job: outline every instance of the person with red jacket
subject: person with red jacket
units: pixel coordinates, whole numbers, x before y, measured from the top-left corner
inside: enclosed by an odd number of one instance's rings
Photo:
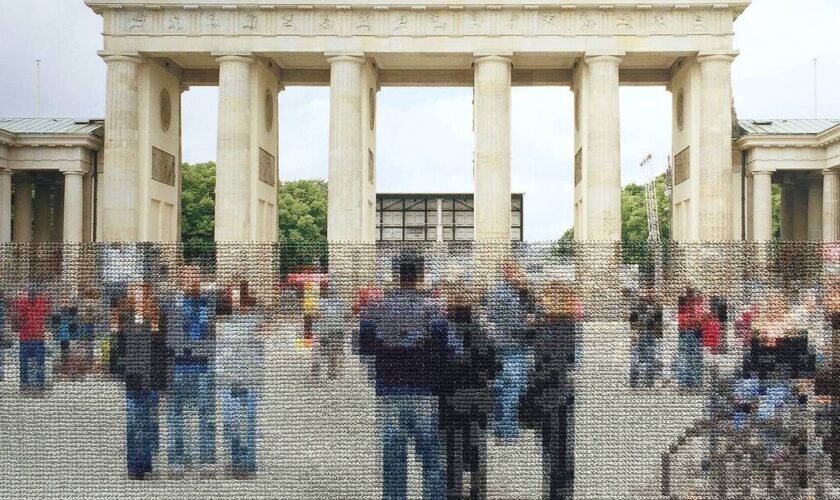
[[[19,335],[20,347],[19,351],[20,373],[20,388],[21,392],[33,390],[43,390],[45,386],[45,359],[46,355],[45,332],[47,321],[51,313],[51,306],[49,300],[43,293],[33,286],[27,291],[22,293],[15,302],[13,308],[15,315]]]

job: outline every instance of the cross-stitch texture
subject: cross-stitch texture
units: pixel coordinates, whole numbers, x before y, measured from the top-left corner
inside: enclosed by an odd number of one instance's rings
[[[832,244],[673,243],[660,246],[557,242],[540,244],[466,243],[446,245],[331,244],[306,250],[274,244],[221,244],[197,251],[172,244],[8,245],[0,248],[0,498],[406,498],[832,498],[840,465],[840,246]]]

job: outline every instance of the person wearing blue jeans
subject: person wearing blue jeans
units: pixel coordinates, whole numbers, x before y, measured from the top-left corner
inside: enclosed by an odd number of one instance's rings
[[[20,371],[20,383],[21,389],[44,389],[45,383],[45,356],[46,352],[45,341],[41,340],[33,340],[27,341],[21,340],[19,353]]]
[[[383,499],[405,499],[407,495],[407,454],[409,438],[414,442],[416,452],[423,467],[423,498],[428,500],[446,498],[446,462],[444,441],[438,424],[441,369],[444,358],[460,356],[464,346],[451,335],[442,309],[434,299],[419,290],[423,273],[423,257],[408,250],[393,260],[394,274],[400,285],[398,289],[388,291],[382,299],[371,304],[360,313],[360,355],[373,357],[376,388],[377,416],[382,448]]]
[[[160,330],[161,318],[160,309],[152,291],[151,285],[147,283],[129,285],[127,294],[116,303],[111,316],[116,319],[112,327],[115,331],[121,357],[116,361],[125,384],[126,422],[126,461],[128,474],[131,479],[140,480],[146,479],[153,471],[153,462],[159,448],[159,393],[167,387],[166,339]]]
[[[503,443],[512,444],[520,435],[519,409],[521,396],[527,387],[531,360],[531,350],[524,341],[528,325],[528,319],[536,310],[536,303],[528,290],[526,277],[515,261],[505,262],[502,272],[504,278],[492,287],[487,295],[481,302],[484,307],[485,323],[489,326],[488,332],[496,347],[501,369],[495,381],[495,391],[494,433]]]
[[[213,474],[209,467],[216,462],[216,419],[215,332],[213,327],[215,318],[216,298],[214,293],[201,291],[200,268],[186,265],[181,274],[181,290],[168,297],[165,301],[167,337],[169,352],[173,359],[173,377],[170,396],[167,401],[168,441],[168,456],[170,468],[175,475],[183,474],[187,465],[192,465],[192,451],[197,448],[198,454],[196,465],[205,473]],[[186,432],[187,414],[195,412],[198,420],[198,436],[188,436]]]
[[[126,458],[129,477],[133,479],[143,479],[152,472],[154,454],[157,449],[159,440],[159,426],[157,422],[157,410],[159,402],[159,396],[158,391],[147,388],[126,390],[126,419],[127,435]]]
[[[676,361],[677,375],[679,386],[685,388],[698,388],[702,386],[703,382],[703,361],[702,338],[701,331],[697,329],[680,331],[678,335],[678,353]]]
[[[494,417],[494,431],[496,436],[505,441],[518,439],[520,434],[519,410],[520,398],[527,387],[529,367],[529,349],[523,346],[510,345],[498,347],[497,352],[501,362],[501,370],[495,381],[495,389],[496,393]]]
[[[442,498],[445,494],[445,473],[446,465],[444,441],[439,430],[439,420],[438,398],[434,396],[406,395],[390,395],[377,398],[377,416],[379,420],[382,436],[383,470],[383,499],[403,499],[407,497],[407,474],[408,442],[410,438],[415,444],[415,449],[423,469],[423,498]]]
[[[231,467],[234,477],[240,478],[252,476],[257,470],[256,447],[257,421],[257,409],[259,398],[258,389],[239,386],[235,386],[227,389],[224,394],[223,413],[224,434],[231,456]]]
[[[217,345],[217,375],[223,398],[223,426],[226,447],[230,454],[231,473],[235,479],[249,479],[257,473],[257,413],[263,377],[264,361],[263,335],[265,320],[264,316],[254,311],[256,300],[250,293],[247,281],[243,280],[227,287],[220,303],[218,320],[216,325]]]
[[[183,472],[186,465],[192,463],[191,449],[197,446],[198,452],[198,466],[207,467],[215,462],[215,436],[216,432],[215,413],[215,384],[208,363],[198,363],[192,364],[176,362],[171,393],[168,402],[168,422],[169,426],[168,443],[168,457],[170,466],[176,474]],[[186,413],[193,411],[197,414],[198,422],[197,442],[187,441],[186,424]]]

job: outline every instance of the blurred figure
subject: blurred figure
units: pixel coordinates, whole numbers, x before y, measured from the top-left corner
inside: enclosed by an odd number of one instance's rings
[[[7,311],[5,295],[1,290],[0,293],[0,383],[5,379],[5,353],[7,341],[5,329],[6,329],[6,323]]]
[[[201,289],[201,270],[196,266],[186,266],[181,273],[181,289],[166,299],[167,339],[170,353],[174,361],[172,388],[168,401],[168,416],[169,464],[174,476],[183,475],[186,466],[192,462],[192,451],[198,451],[196,464],[202,474],[213,475],[210,466],[215,463],[216,437],[216,414],[214,359],[216,349],[214,326],[216,307],[216,294]],[[186,435],[187,414],[195,412],[198,423],[198,433],[189,435],[189,442]]]
[[[502,367],[496,379],[495,386],[496,393],[495,401],[494,429],[496,437],[506,444],[512,444],[521,435],[518,419],[520,397],[527,385],[530,350],[525,341],[528,320],[535,310],[535,302],[527,287],[526,277],[516,261],[511,260],[504,264],[502,281],[492,286],[484,301],[484,318],[489,334],[495,345]]]
[[[446,438],[447,472],[446,492],[449,499],[462,499],[464,471],[470,471],[470,499],[487,499],[487,435],[489,416],[493,409],[494,379],[498,370],[495,347],[479,323],[473,303],[476,299],[475,291],[464,278],[455,273],[444,282],[443,295],[446,301],[448,323],[453,336],[459,344],[463,345],[463,356],[446,356],[442,377],[440,400],[440,422]]]
[[[14,317],[19,334],[20,392],[42,391],[45,387],[45,372],[46,350],[45,338],[47,323],[50,316],[51,307],[50,302],[43,292],[33,284],[15,300],[13,307]]]
[[[73,369],[71,365],[72,361],[71,357],[74,340],[77,340],[79,327],[78,318],[78,308],[72,304],[70,298],[64,298],[61,305],[52,316],[52,326],[54,334],[54,340],[58,342],[60,355],[58,365],[55,370],[58,375],[65,377],[71,376]]]
[[[304,322],[303,341],[303,347],[310,348],[314,346],[313,326],[320,313],[319,308],[320,304],[321,282],[314,269],[309,272],[309,278],[304,281],[302,287],[302,309]]]
[[[457,347],[447,339],[447,324],[441,308],[419,289],[423,281],[424,263],[422,256],[412,252],[405,252],[394,260],[393,269],[399,282],[399,288],[386,292],[383,299],[362,312],[360,320],[360,355],[374,358],[378,424],[382,441],[383,499],[403,499],[407,497],[407,467],[408,439],[412,440],[423,469],[423,499],[444,499],[446,490],[444,445],[439,429],[439,399],[441,368],[444,357]]]
[[[131,479],[146,480],[153,471],[153,462],[159,448],[159,393],[167,388],[167,373],[166,339],[161,329],[161,313],[150,284],[129,284],[124,298],[118,299],[113,316],[117,333],[116,337],[122,353],[120,372],[123,376],[126,390],[126,451],[128,475]]]
[[[319,313],[312,326],[315,349],[312,356],[311,375],[313,381],[319,380],[322,364],[327,364],[327,379],[336,379],[341,372],[347,328],[350,320],[349,316],[350,310],[346,303],[340,296],[334,283],[329,282],[319,302]]]
[[[661,356],[661,345],[663,333],[663,310],[662,305],[656,302],[653,292],[649,285],[644,287],[640,297],[630,311],[631,343],[631,359],[630,382],[631,387],[643,387],[652,388],[660,377],[662,369]]]
[[[766,479],[768,490],[776,495],[793,494],[792,488],[805,488],[807,484],[808,427],[803,420],[809,396],[813,392],[815,368],[815,356],[808,343],[807,333],[799,328],[795,317],[790,314],[791,308],[788,298],[782,293],[772,293],[750,325],[751,335],[750,344],[743,361],[742,378],[736,382],[736,394],[744,409],[736,415],[736,426],[742,428],[748,425],[754,428],[763,446],[754,460],[762,465],[761,470]]]
[[[520,413],[523,425],[538,430],[541,436],[543,461],[543,496],[549,500],[571,498],[573,493],[573,434],[571,430],[574,402],[573,376],[575,365],[575,354],[579,323],[582,318],[582,308],[570,286],[557,282],[553,282],[546,285],[541,298],[539,316],[533,328],[529,329],[528,339],[535,356],[535,362],[527,390],[523,396]]]
[[[676,368],[677,380],[680,388],[691,389],[701,387],[703,382],[703,324],[706,317],[705,303],[701,294],[694,289],[688,288],[678,299],[677,321],[678,325],[678,352],[676,360]]]
[[[265,327],[265,318],[256,311],[256,298],[251,295],[247,281],[242,281],[226,289],[223,295],[219,318],[216,326],[217,346],[218,379],[223,398],[223,416],[224,434],[231,458],[231,471],[234,478],[245,479],[253,477],[257,471],[257,410],[263,383],[264,359],[264,345],[262,334]]]
[[[826,315],[831,327],[827,349],[828,359],[820,373],[818,373],[816,384],[816,393],[828,400],[829,429],[823,447],[830,457],[832,474],[835,479],[840,478],[840,282],[835,281],[827,285],[823,300]]]

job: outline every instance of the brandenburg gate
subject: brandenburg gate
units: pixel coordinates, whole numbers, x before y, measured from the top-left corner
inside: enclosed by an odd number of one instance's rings
[[[330,85],[328,229],[331,241],[374,241],[376,177],[376,96],[380,86],[472,86],[474,90],[474,163],[475,237],[479,240],[509,239],[511,186],[511,86],[569,86],[574,93],[574,200],[575,237],[580,240],[619,240],[621,235],[619,91],[620,85],[666,85],[673,96],[673,154],[679,161],[679,180],[674,189],[674,234],[685,240],[728,240],[736,238],[733,224],[731,64],[737,53],[733,48],[733,23],[750,0],[734,0],[724,3],[695,0],[526,0],[487,4],[479,1],[401,0],[334,3],[316,0],[301,4],[287,0],[85,0],[104,19],[104,49],[100,52],[108,67],[104,168],[100,224],[103,240],[177,240],[180,208],[181,92],[192,86],[219,86],[219,105],[215,236],[218,241],[276,240],[278,131],[277,94],[288,85]],[[544,103],[549,113],[555,103]]]

